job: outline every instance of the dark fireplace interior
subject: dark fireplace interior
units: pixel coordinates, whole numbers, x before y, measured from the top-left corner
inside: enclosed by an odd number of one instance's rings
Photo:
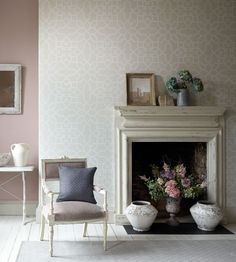
[[[165,200],[163,199],[156,203],[150,198],[147,187],[145,185],[143,180],[141,180],[139,176],[144,176],[149,177],[151,173],[151,164],[154,164],[162,168],[164,161],[169,164],[173,167],[179,163],[182,163],[186,166],[187,174],[190,173],[202,178],[206,180],[207,172],[206,166],[207,160],[206,147],[206,143],[202,142],[133,142],[132,145],[132,201],[137,200],[143,200],[150,201],[158,210],[158,217],[167,217],[168,215],[165,209]],[[181,210],[177,216],[189,216],[189,208],[199,199],[187,199],[183,198],[181,202]],[[206,195],[199,197],[202,199],[206,199]]]

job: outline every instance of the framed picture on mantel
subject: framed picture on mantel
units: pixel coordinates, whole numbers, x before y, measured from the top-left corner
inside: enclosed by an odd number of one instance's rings
[[[145,106],[156,105],[155,83],[155,75],[152,73],[127,73],[126,75],[127,91],[127,105],[141,106]]]

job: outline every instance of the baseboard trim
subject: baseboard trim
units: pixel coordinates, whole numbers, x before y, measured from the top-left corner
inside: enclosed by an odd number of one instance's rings
[[[0,215],[22,215],[23,213],[23,207],[22,202],[18,201],[0,201]],[[35,216],[36,210],[38,203],[37,201],[27,201],[26,204],[26,215],[29,216]]]
[[[108,211],[107,222],[110,224],[114,224],[115,223],[114,212],[110,211]]]
[[[226,222],[231,224],[235,224],[236,222],[236,207],[226,207],[225,211],[225,215],[227,220]]]

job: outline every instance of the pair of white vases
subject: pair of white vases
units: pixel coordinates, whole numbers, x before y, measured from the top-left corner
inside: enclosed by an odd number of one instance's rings
[[[29,154],[29,145],[24,143],[17,143],[19,144],[15,144],[11,145],[11,151],[13,158],[14,165],[17,167],[20,167],[27,166],[28,162]]]
[[[150,202],[144,201],[134,201],[126,208],[125,213],[134,230],[139,231],[148,231],[155,220],[158,212],[155,207],[150,204]],[[199,201],[194,205],[190,209],[191,214],[197,225],[199,229],[206,231],[213,231],[223,218],[223,213],[221,209],[215,204],[208,201]],[[176,224],[169,224],[172,225],[178,225]]]

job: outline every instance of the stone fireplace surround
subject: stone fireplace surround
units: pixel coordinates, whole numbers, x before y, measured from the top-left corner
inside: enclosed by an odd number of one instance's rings
[[[224,117],[225,109],[221,107],[179,107],[169,106],[165,107],[151,106],[121,106],[115,108],[115,131],[116,153],[115,157],[116,161],[116,179],[115,222],[118,224],[124,224],[128,222],[124,213],[125,208],[131,203],[132,199],[132,142],[207,142],[207,196],[208,200],[215,202],[224,210],[226,205],[225,186],[225,126]]]

